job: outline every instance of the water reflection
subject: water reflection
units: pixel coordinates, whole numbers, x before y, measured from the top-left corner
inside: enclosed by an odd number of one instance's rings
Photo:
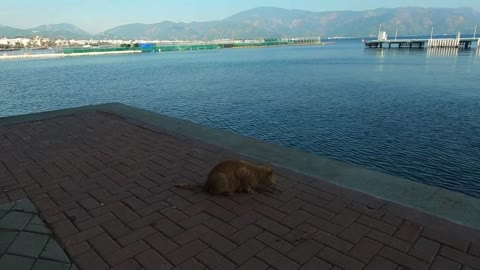
[[[460,49],[456,48],[445,48],[433,47],[427,49],[427,58],[444,58],[457,57]]]
[[[366,55],[373,55],[380,59],[383,59],[388,56],[416,55],[417,56],[425,55],[426,58],[455,58],[460,56],[463,57],[472,57],[476,58],[480,57],[480,47],[476,48],[467,49],[457,48],[446,48],[432,47],[424,49],[416,48],[365,48],[364,53]]]
[[[409,55],[417,55],[425,54],[426,49],[412,48],[365,48],[363,52],[367,55],[374,55],[378,57],[392,56]]]
[[[375,54],[378,60],[376,67],[378,72],[380,72],[384,71],[384,66],[385,54],[384,50],[376,50],[376,52]]]
[[[476,48],[475,57],[473,59],[473,63],[478,64],[480,63],[480,47],[478,47]]]

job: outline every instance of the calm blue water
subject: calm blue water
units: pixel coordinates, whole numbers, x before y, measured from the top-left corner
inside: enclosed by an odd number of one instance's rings
[[[377,170],[480,197],[480,53],[476,51],[421,51],[364,49],[360,42],[344,42],[322,47],[292,47],[257,49],[203,51],[120,56],[84,57],[48,60],[0,61],[0,117],[107,102],[120,102],[214,127],[361,165]]]

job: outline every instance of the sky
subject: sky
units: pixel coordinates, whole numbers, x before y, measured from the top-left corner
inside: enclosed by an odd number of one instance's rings
[[[131,23],[156,23],[166,20],[177,22],[203,21],[220,20],[239,12],[256,7],[277,7],[291,9],[298,9],[314,11],[353,10],[365,10],[369,9],[412,6],[421,7],[472,7],[480,11],[480,0],[334,0],[208,0],[72,0],[0,0],[0,25],[22,28],[29,28],[44,24],[65,23],[72,23],[90,33],[97,33],[119,25]]]

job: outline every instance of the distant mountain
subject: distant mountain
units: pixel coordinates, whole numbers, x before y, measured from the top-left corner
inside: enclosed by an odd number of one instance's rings
[[[458,31],[465,33],[471,33],[475,24],[480,23],[480,12],[470,8],[426,8],[412,7],[368,10],[364,11],[345,11],[313,12],[301,10],[290,10],[278,8],[264,7],[244,11],[220,21],[207,22],[177,23],[167,21],[155,24],[131,24],[119,26],[105,31],[99,35],[105,37],[155,39],[197,39],[234,38],[311,36],[332,36],[355,37],[376,36],[379,24],[383,24],[381,28],[392,36],[396,30],[402,35],[429,35],[433,24],[436,34],[454,34]]]
[[[225,19],[224,21],[243,23],[255,26],[273,32],[280,33],[284,36],[306,36],[310,35],[319,36],[345,36],[349,37],[376,36],[380,24],[382,24],[382,29],[393,35],[396,29],[403,35],[421,35],[430,34],[432,24],[435,28],[436,33],[448,33],[452,34],[458,31],[471,33],[476,23],[480,23],[480,12],[470,8],[430,8],[406,7],[404,8],[378,9],[363,11],[345,11],[313,12],[298,10],[288,10],[276,8],[258,8],[242,12]]]
[[[30,32],[27,30],[0,25],[0,37],[10,37],[25,36],[29,34]]]
[[[28,29],[22,29],[5,26],[0,26],[0,37],[11,37],[9,38],[18,37],[27,37],[40,36],[56,38],[75,39],[91,38],[93,36],[91,34],[81,29],[74,25],[66,23],[57,24],[43,25]]]
[[[72,24],[64,23],[59,24],[54,24],[37,26],[37,27],[29,29],[33,34],[45,36],[58,38],[77,39],[89,38],[93,36],[89,33]]]
[[[137,39],[179,40],[209,40],[217,38],[245,38],[260,37],[279,36],[281,34],[247,24],[234,22],[222,21],[204,22],[178,23],[167,21],[154,24],[129,24],[120,26],[107,30],[95,37],[102,38]]]
[[[137,23],[118,26],[93,36],[71,24],[65,24],[45,25],[26,30],[0,26],[0,36],[32,36],[37,35],[61,38],[97,38],[169,40],[208,40],[220,38],[292,37],[297,36],[319,36],[324,38],[329,36],[358,37],[376,36],[379,24],[382,24],[382,29],[388,32],[389,36],[393,36],[397,28],[399,35],[429,35],[432,26],[434,26],[436,34],[454,34],[458,31],[465,33],[472,33],[475,24],[480,24],[480,12],[471,8],[430,8],[410,7],[368,10],[364,11],[341,11],[315,12],[300,10],[291,10],[268,7],[264,7],[244,11],[219,21],[203,22],[179,23],[168,21],[152,24],[145,24]]]
[[[108,30],[96,36],[103,38],[137,39],[194,39],[198,38],[199,34],[195,27],[195,23],[176,23],[168,21],[164,21],[164,22],[152,24],[142,24],[138,23],[119,26]]]

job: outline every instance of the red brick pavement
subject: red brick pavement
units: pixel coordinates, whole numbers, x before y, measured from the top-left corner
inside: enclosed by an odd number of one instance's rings
[[[278,168],[280,194],[242,194],[231,197],[213,196],[203,193],[173,188],[174,182],[203,183],[210,168],[219,160],[242,157],[223,149],[110,114],[94,112],[84,114],[0,127],[0,202],[6,202],[26,197],[30,198],[80,269],[315,269],[480,269],[480,232],[468,228],[319,180]]]

